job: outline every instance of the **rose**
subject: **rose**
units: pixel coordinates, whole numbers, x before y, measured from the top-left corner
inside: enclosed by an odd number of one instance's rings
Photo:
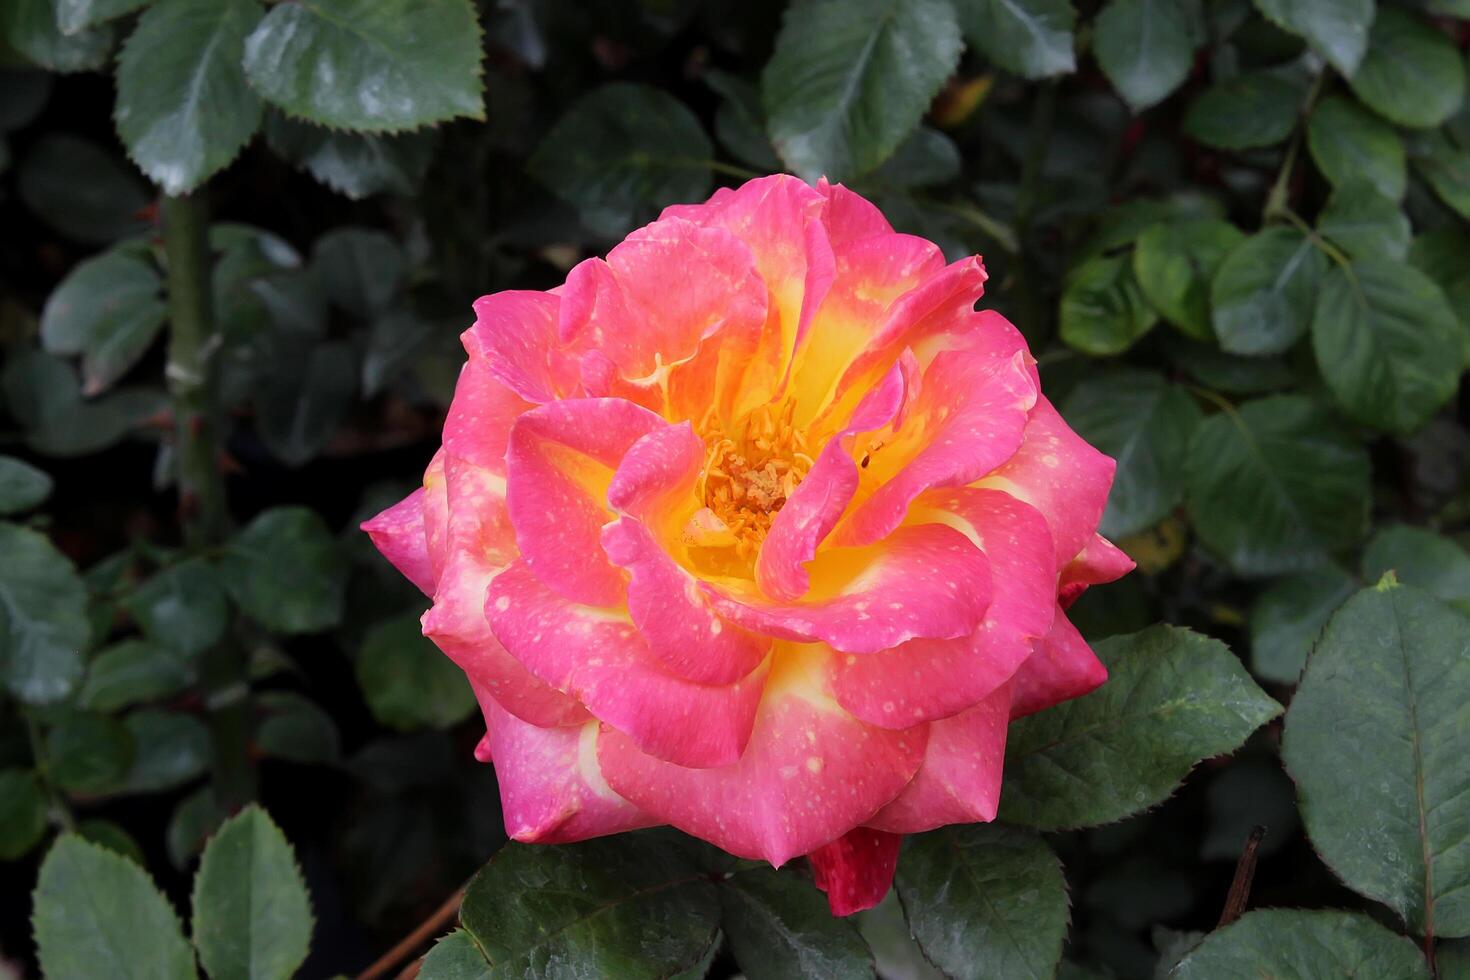
[[[838,915],[874,905],[891,885],[900,834],[995,817],[1007,720],[1092,690],[1107,675],[1061,610],[1082,588],[1119,577],[1133,564],[1096,533],[1114,464],[1073,434],[1043,395],[1023,337],[997,313],[973,311],[987,274],[977,256],[946,265],[933,243],[894,232],[873,205],[842,187],[778,176],[719,191],[706,204],[673,207],[600,258],[582,261],[559,288],[484,296],[463,339],[469,355],[423,488],[364,525],[383,554],[434,599],[423,631],[467,673],[488,726],[476,756],[497,766],[507,832],[518,841],[567,842],[666,822],[740,856],[780,863],[805,854]]]

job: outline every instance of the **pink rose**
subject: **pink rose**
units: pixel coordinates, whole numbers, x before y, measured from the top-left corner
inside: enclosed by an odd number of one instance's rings
[[[469,355],[423,488],[364,525],[382,554],[433,598],[423,631],[467,673],[488,725],[476,756],[497,766],[507,832],[521,842],[564,842],[667,823],[740,856],[779,864],[806,854],[837,915],[874,905],[890,887],[900,835],[995,818],[1008,720],[1093,690],[1107,674],[1061,610],[1083,588],[1121,576],[1133,563],[1096,533],[1115,464],[1078,438],[1041,394],[1035,363],[1018,331],[998,314],[973,310],[987,276],[977,256],[947,265],[932,242],[895,232],[870,203],[842,187],[775,175],[716,193],[706,204],[674,207],[548,292],[508,291],[481,298],[463,340]]]

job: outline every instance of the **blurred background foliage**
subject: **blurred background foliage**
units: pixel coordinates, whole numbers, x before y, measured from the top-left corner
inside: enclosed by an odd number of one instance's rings
[[[1464,775],[1464,706],[1417,718],[1372,697],[1470,691],[1461,609],[1470,609],[1470,443],[1459,383],[1470,354],[1470,106],[1466,100],[1466,0],[621,0],[294,0],[4,0],[0,15],[0,664],[0,956],[20,972],[73,973],[60,949],[102,940],[51,912],[89,886],[127,897],[139,918],[109,943],[169,930],[174,908],[193,908],[194,947],[211,976],[232,975],[215,927],[246,914],[225,862],[254,854],[284,908],[311,901],[254,976],[360,971],[449,897],[503,842],[494,775],[470,756],[482,729],[462,676],[417,633],[424,599],[376,556],[355,525],[412,487],[436,444],[475,297],[504,288],[545,288],[666,206],[775,170],[843,181],[877,202],[897,228],[987,260],[987,299],[1028,336],[1051,400],[1120,466],[1103,525],[1141,570],[1073,607],[1089,640],[1122,637],[1163,619],[1225,641],[1237,657],[1196,636],[1150,633],[1113,640],[1117,665],[1156,647],[1180,692],[1215,690],[1250,723],[1227,737],[1180,722],[1166,690],[1138,728],[1103,701],[1089,708],[1122,734],[1078,760],[1082,788],[1050,788],[1035,766],[1012,764],[1006,799],[1054,799],[1060,809],[1010,807],[1006,826],[913,842],[899,876],[909,920],[892,901],[853,924],[824,921],[783,875],[743,867],[738,886],[683,897],[689,976],[872,975],[936,976],[918,950],[954,976],[1050,975],[1081,977],[1162,977],[1215,925],[1252,827],[1263,824],[1251,903],[1353,913],[1254,913],[1183,960],[1178,975],[1217,977],[1318,942],[1300,976],[1417,975],[1436,939],[1470,933]],[[525,852],[511,847],[472,887],[461,930],[436,949],[424,976],[481,976],[482,931],[519,935]],[[538,871],[594,891],[577,862],[713,862],[668,836],[568,848]],[[1419,815],[1438,806],[1440,824],[1395,837],[1406,771],[1395,739],[1413,738]],[[1314,653],[1324,679],[1286,717],[1288,778],[1278,717],[1224,758],[1254,727],[1292,701],[1317,634],[1357,592]],[[1160,763],[1164,775],[1109,808],[1097,801],[1123,784],[1108,751]],[[1419,667],[1384,678],[1352,657],[1408,639]],[[974,873],[968,897],[931,909],[932,877],[954,862]],[[182,938],[147,944],[149,977],[195,969]],[[1375,720],[1359,768],[1340,771],[1352,715]],[[1470,953],[1440,942],[1440,976],[1468,976]],[[1392,569],[1405,590],[1358,593]]]

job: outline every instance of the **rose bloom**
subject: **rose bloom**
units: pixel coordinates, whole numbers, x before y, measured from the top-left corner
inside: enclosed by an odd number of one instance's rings
[[[974,311],[987,276],[978,256],[947,264],[934,243],[894,231],[873,205],[844,187],[775,176],[718,191],[706,204],[672,207],[600,258],[584,260],[552,291],[506,291],[481,298],[442,441],[419,490],[363,525],[383,554],[433,600],[422,629],[468,676],[487,723],[476,757],[496,765],[507,833],[520,842],[566,842],[667,823],[738,856],[781,864],[805,854],[836,915],[872,906],[888,891],[903,834],[995,818],[1008,720],[1092,691],[1107,674],[1061,609],[1088,585],[1117,579],[1133,563],[1096,533],[1115,465],[1075,435],[1044,396],[1024,338],[999,314]]]

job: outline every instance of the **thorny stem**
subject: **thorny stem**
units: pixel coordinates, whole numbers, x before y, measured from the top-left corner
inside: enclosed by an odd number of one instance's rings
[[[1238,919],[1244,912],[1248,903],[1257,861],[1259,847],[1266,833],[1266,827],[1257,825],[1252,831],[1239,858],[1226,901],[1216,928],[1223,928]]]
[[[377,980],[388,975],[396,965],[416,951],[445,928],[457,914],[463,901],[467,886],[463,886],[454,893],[408,935],[364,971],[357,976],[356,980]]]
[[[163,197],[161,210],[170,307],[170,335],[166,375],[176,421],[176,449],[179,510],[185,544],[192,554],[207,553],[226,537],[228,518],[223,477],[219,464],[218,354],[221,342],[211,307],[211,270],[207,208],[201,194]],[[215,759],[214,784],[219,803],[228,811],[241,806],[254,795],[254,777],[249,758],[249,710],[246,665],[240,646],[230,637],[204,655],[202,669],[207,704],[211,711]]]

